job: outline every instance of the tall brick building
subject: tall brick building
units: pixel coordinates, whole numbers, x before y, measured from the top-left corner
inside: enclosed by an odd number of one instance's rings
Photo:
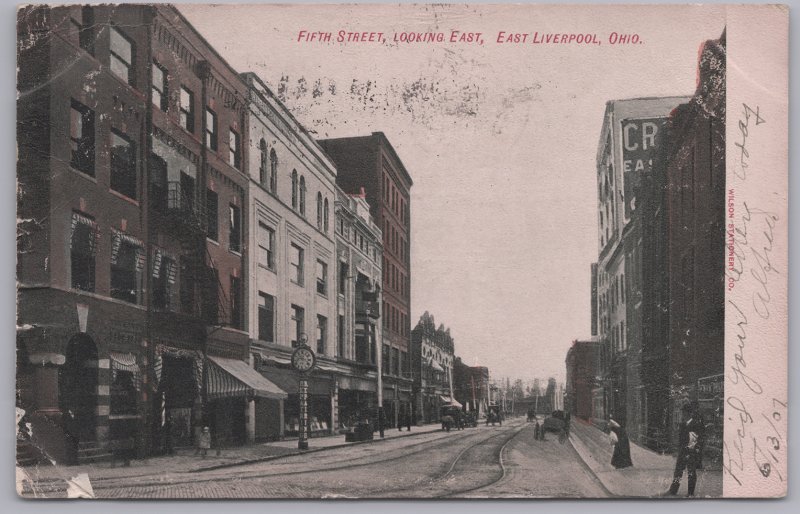
[[[204,425],[211,426],[215,444],[235,444],[245,441],[246,399],[255,395],[284,393],[248,368],[246,293],[246,160],[245,85],[236,73],[172,6],[28,6],[18,13],[19,62],[18,139],[19,215],[25,219],[18,232],[18,401],[33,426],[34,445],[59,463],[99,459],[114,451],[138,455],[159,453],[169,439],[173,445],[192,445],[194,434]]]
[[[376,132],[368,136],[320,140],[320,144],[337,166],[337,183],[347,194],[357,194],[364,188],[372,217],[383,232],[383,303],[382,307],[383,329],[382,365],[383,383],[383,402],[388,418],[391,422],[412,410],[412,379],[410,365],[410,297],[411,293],[410,240],[411,234],[410,211],[410,189],[413,184],[411,177],[384,133]]]
[[[642,210],[642,282],[645,287],[643,298],[642,380],[646,404],[647,440],[653,447],[674,447],[681,406],[687,401],[698,401],[708,426],[707,450],[714,459],[722,452],[724,339],[724,299],[725,119],[725,34],[718,40],[708,41],[703,45],[698,64],[698,88],[693,97],[673,110],[668,122],[665,143],[655,171],[642,186],[646,201]]]

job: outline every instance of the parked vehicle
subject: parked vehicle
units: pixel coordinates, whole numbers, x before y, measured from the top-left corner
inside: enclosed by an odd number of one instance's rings
[[[565,429],[564,412],[559,410],[557,410],[552,412],[550,416],[546,417],[543,423],[542,427],[545,432],[561,433]]]
[[[476,411],[470,412],[463,412],[463,423],[465,427],[471,427],[473,428],[478,426],[478,421]]]
[[[464,428],[463,414],[460,408],[450,405],[441,406],[440,417],[442,424],[442,429],[449,432],[451,428],[459,429],[460,430]]]

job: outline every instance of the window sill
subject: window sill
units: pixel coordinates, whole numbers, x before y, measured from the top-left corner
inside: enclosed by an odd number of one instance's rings
[[[259,263],[257,264],[259,268],[269,271],[273,273],[277,273],[275,267],[273,266],[271,267],[267,265],[261,264],[263,263]]]
[[[290,281],[291,283],[300,287],[304,287],[304,284],[302,282],[298,282],[294,280],[290,279]]]
[[[123,194],[115,190],[110,188],[109,193],[136,206],[137,207],[141,206],[140,205],[138,201]]]
[[[242,255],[241,251],[237,251],[229,248],[228,251],[230,253],[239,257],[243,256]]]
[[[220,243],[217,241],[207,236],[206,239],[207,243],[210,243],[216,246],[220,246]]]
[[[75,174],[95,184],[97,184],[97,177],[93,176],[70,165],[69,169]]]

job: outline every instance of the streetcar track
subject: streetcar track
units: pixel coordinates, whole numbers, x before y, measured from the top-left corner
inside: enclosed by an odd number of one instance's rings
[[[252,479],[289,476],[342,470],[381,464],[398,460],[434,449],[446,446],[452,441],[452,437],[441,437],[433,440],[425,441],[393,450],[402,453],[393,457],[379,460],[372,460],[366,462],[320,468],[283,472],[276,470],[268,473],[254,474],[247,474],[245,470],[231,476],[221,476],[217,475],[188,480],[164,480],[145,482],[134,484],[126,484],[127,487],[141,488],[157,486],[168,486],[186,484],[193,484],[205,482],[232,482],[244,479]],[[109,483],[105,484],[93,484],[94,489],[100,490],[118,488],[118,484]],[[410,447],[430,445],[430,442],[434,445],[411,452],[405,451]],[[464,438],[481,434],[479,431],[460,436]],[[482,443],[501,434],[497,434],[481,440]],[[370,455],[350,460],[369,459]],[[201,470],[188,473],[201,473]],[[478,443],[470,447],[475,447]]]
[[[528,426],[524,424],[520,429],[516,430],[504,443],[500,448],[498,454],[498,462],[501,472],[500,476],[488,483],[481,484],[470,488],[435,496],[437,498],[446,498],[453,497],[457,495],[461,495],[489,487],[499,482],[505,478],[507,474],[507,469],[503,460],[503,453],[508,445]],[[448,473],[442,476],[442,480],[446,476],[451,473],[457,462],[467,450],[475,447],[476,445],[462,450],[452,464]],[[486,440],[492,439],[491,437]]]

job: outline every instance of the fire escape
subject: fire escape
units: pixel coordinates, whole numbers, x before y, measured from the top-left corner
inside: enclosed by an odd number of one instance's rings
[[[153,313],[156,322],[175,324],[182,326],[190,325],[191,332],[199,331],[196,337],[204,339],[208,331],[225,324],[229,321],[228,300],[220,281],[206,242],[208,223],[207,211],[199,200],[193,178],[181,173],[181,180],[151,184],[151,204],[153,215],[151,219],[159,232],[179,243],[181,254],[177,257],[179,300],[175,308],[157,310]]]

